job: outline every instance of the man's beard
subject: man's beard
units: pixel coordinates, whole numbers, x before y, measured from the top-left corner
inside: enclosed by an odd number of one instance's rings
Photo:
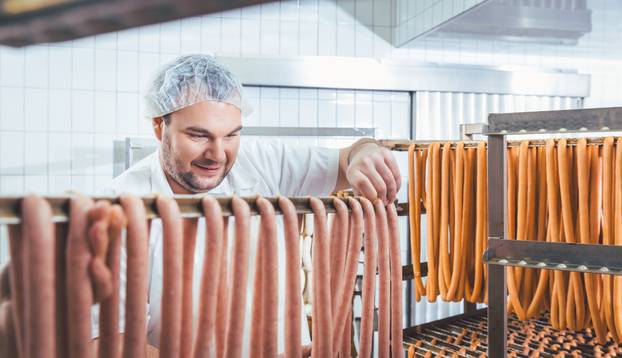
[[[208,191],[218,186],[228,174],[231,168],[226,168],[226,162],[225,165],[226,169],[222,176],[221,176],[214,185],[207,185],[203,184],[196,174],[191,171],[182,171],[178,170],[184,165],[179,161],[177,160],[170,143],[170,139],[166,133],[163,137],[161,149],[161,159],[164,171],[176,182],[185,189],[194,193],[199,193]]]

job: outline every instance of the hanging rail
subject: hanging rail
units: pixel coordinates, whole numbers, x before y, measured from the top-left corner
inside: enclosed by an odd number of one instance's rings
[[[13,196],[0,196],[0,224],[16,224],[20,222],[19,208],[21,197]],[[202,197],[187,195],[177,195],[173,197],[178,203],[182,218],[197,218],[204,216],[201,204]],[[66,222],[68,218],[69,204],[70,196],[59,196],[55,197],[44,197],[50,204],[52,208],[53,218],[54,222]],[[156,204],[156,196],[146,196],[141,198],[144,203],[148,219],[158,218],[158,214]],[[290,199],[294,205],[297,213],[302,214],[312,213],[310,206],[308,197],[295,197]],[[224,216],[232,216],[231,201],[233,197],[221,197],[215,196],[221,207]],[[333,204],[334,197],[324,197],[319,199],[324,203],[327,213],[335,213],[335,208]],[[256,203],[257,196],[251,197],[240,197],[249,204],[252,215],[258,215]],[[400,203],[396,205],[398,215],[403,216],[408,215],[408,203]],[[114,204],[119,203],[119,197],[103,196],[93,196],[92,200],[105,200]],[[277,214],[282,214],[279,206],[277,197],[265,197],[273,205]]]
[[[435,143],[440,143],[441,145],[445,143],[450,143],[452,148],[456,147],[457,143],[463,142],[465,148],[475,148],[479,145],[480,141],[468,140],[397,140],[380,140],[381,145],[393,151],[408,151],[411,144],[415,144],[415,150],[421,150],[426,149],[431,145]],[[545,147],[548,139],[524,139],[529,141],[529,147]],[[605,136],[602,137],[586,138],[588,145],[603,145]],[[524,140],[513,140],[509,141],[506,141],[508,148],[515,147],[519,147]],[[579,138],[565,138],[568,146],[576,146]],[[550,134],[565,133],[567,132],[547,132],[541,134]],[[557,140],[561,138],[550,138]]]

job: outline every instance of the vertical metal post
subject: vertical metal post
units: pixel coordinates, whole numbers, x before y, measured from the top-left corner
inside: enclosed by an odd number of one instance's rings
[[[504,239],[506,234],[505,221],[507,208],[506,153],[506,135],[488,135],[488,142],[488,229],[490,238]],[[495,358],[505,358],[507,354],[507,318],[506,301],[507,297],[506,280],[506,271],[504,266],[488,264],[488,357]]]

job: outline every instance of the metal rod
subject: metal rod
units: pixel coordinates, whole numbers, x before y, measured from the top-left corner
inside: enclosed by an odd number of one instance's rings
[[[589,273],[603,274],[622,275],[622,263],[620,259],[622,255],[622,246],[598,244],[580,244],[514,240],[499,240],[491,238],[488,242],[488,248],[484,254],[484,262],[495,265],[525,267],[540,269],[558,270]]]
[[[393,151],[408,151],[410,145],[415,143],[415,150],[422,150],[426,149],[431,145],[435,143],[450,143],[452,149],[455,149],[457,143],[462,141],[457,140],[416,140],[412,141],[406,140],[381,140],[379,144]],[[541,139],[524,139],[529,141],[529,147],[545,147],[547,140]],[[585,138],[588,145],[595,145],[599,146],[603,144],[605,136],[601,137]],[[463,142],[465,148],[475,148],[479,145],[480,141],[466,140]],[[524,140],[512,140],[507,142],[507,148],[515,147],[519,147]],[[568,146],[576,146],[578,142],[579,138],[565,138]],[[559,138],[552,138],[557,140]]]
[[[22,197],[12,196],[0,197],[0,224],[18,224],[20,221],[20,201]],[[186,195],[175,195],[174,198],[178,204],[182,218],[196,218],[204,216],[201,197]],[[68,220],[69,206],[70,196],[59,196],[57,197],[45,197],[52,207],[53,218],[54,222],[64,222]],[[156,196],[146,196],[141,198],[144,203],[148,219],[158,218],[158,214],[156,204]],[[312,213],[310,206],[308,197],[295,197],[290,199],[295,206],[297,213],[304,214]],[[215,197],[221,207],[224,216],[232,216],[231,201],[233,197]],[[240,197],[249,204],[252,215],[258,215],[256,203],[257,196],[253,197]],[[332,201],[336,198],[330,197],[319,198],[324,204],[328,213],[336,212]],[[114,204],[119,203],[119,197],[103,196],[94,196],[92,200],[105,200]],[[408,215],[408,204],[397,204],[397,211],[400,216]],[[273,205],[277,214],[282,213],[278,205],[278,198],[274,197],[266,197]]]
[[[506,160],[506,137],[494,135],[488,137],[488,224],[489,236],[503,238],[506,234],[505,219],[507,212],[507,188],[506,177],[507,173]],[[488,265],[488,280],[487,287],[489,300],[488,307],[488,335],[488,356],[494,358],[505,358],[507,354],[507,334],[508,330],[507,323],[506,295],[507,291],[506,284],[506,272],[505,267],[494,265]]]

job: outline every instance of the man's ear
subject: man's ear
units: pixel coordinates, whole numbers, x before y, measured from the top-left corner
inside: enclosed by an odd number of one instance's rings
[[[164,122],[162,117],[157,117],[152,119],[152,124],[154,129],[154,133],[158,141],[162,141]]]

